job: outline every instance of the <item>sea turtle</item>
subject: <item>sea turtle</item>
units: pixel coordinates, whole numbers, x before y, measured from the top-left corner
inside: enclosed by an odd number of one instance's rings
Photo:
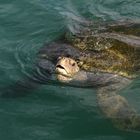
[[[53,60],[54,64],[51,65],[51,72],[52,70],[52,66],[57,75],[57,79],[62,82],[69,85],[73,86],[88,87],[94,87],[98,89],[97,92],[98,92],[97,97],[99,105],[104,113],[107,117],[112,119],[115,125],[119,127],[120,128],[127,130],[137,130],[140,125],[140,119],[138,115],[134,109],[130,106],[124,97],[117,94],[121,89],[127,86],[131,83],[132,79],[121,76],[118,74],[109,73],[93,71],[92,72],[83,70],[80,70],[80,67],[79,67],[77,62],[75,61],[77,56],[82,54],[77,50],[77,52],[73,50],[72,46],[66,44],[56,42],[51,44],[47,46],[47,54],[43,49],[43,52],[49,56],[49,59],[51,54],[55,56],[58,56],[56,55],[54,54],[60,54],[58,55],[60,57],[56,58],[51,57],[54,61]],[[47,60],[42,60],[42,63],[40,60],[39,67],[48,70],[48,65],[46,61]],[[62,48],[63,49],[59,52],[60,48]],[[48,49],[52,50],[54,51],[48,51],[50,50]],[[58,61],[56,60],[54,59],[58,59]],[[75,53],[72,52],[74,51]]]
[[[81,31],[75,34],[68,32],[66,33],[64,38],[58,40],[47,44],[43,47],[42,47],[37,55],[37,64],[36,62],[37,71],[33,75],[32,79],[25,80],[22,85],[24,84],[29,85],[27,89],[31,88],[32,89],[36,88],[38,84],[35,83],[48,83],[49,81],[53,81],[57,82],[56,79],[59,81],[58,83],[70,86],[87,87],[97,88],[97,97],[98,103],[100,107],[104,114],[114,122],[115,126],[121,128],[119,129],[140,131],[140,117],[132,107],[130,106],[125,98],[119,94],[119,91],[130,84],[135,77],[139,76],[140,68],[140,43],[139,32],[135,33],[138,30],[133,30],[131,24],[128,29],[131,29],[131,34],[133,33],[135,35],[128,35],[129,33],[125,31],[127,35],[123,33],[113,32],[111,28],[117,28],[112,26],[108,28],[102,32],[96,33],[90,30]],[[15,89],[24,89],[16,86]],[[116,29],[118,30],[121,26]]]
[[[39,54],[39,61],[38,65],[41,69],[49,71],[48,68],[48,63],[52,65],[50,73],[55,73],[59,81],[68,85],[84,87],[97,87],[97,95],[98,103],[101,109],[106,116],[111,119],[118,128],[126,130],[131,130],[140,131],[140,117],[132,107],[130,106],[125,98],[119,94],[119,91],[130,84],[134,78],[138,77],[140,70],[140,40],[139,36],[130,35],[122,33],[110,32],[94,33],[90,31],[82,31],[77,34],[66,33],[64,40],[59,41],[48,44],[40,50]],[[134,27],[130,24],[129,29],[131,29],[131,33],[135,34],[130,27]],[[109,31],[112,29],[108,28],[107,30]],[[139,35],[139,32],[136,33]],[[52,71],[53,66],[53,72]]]

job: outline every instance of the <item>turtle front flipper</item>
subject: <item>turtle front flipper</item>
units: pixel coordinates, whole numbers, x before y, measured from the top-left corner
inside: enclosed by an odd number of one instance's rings
[[[107,118],[111,119],[115,127],[116,127],[122,130],[131,131],[140,131],[140,117],[137,113],[136,111],[128,102],[123,96],[121,96],[118,94],[116,93],[119,91],[125,86],[126,86],[131,82],[127,79],[121,78],[120,77],[118,78],[120,82],[118,82],[118,83],[103,87],[99,89],[98,90],[97,98],[99,106],[100,106],[101,110],[106,116]]]

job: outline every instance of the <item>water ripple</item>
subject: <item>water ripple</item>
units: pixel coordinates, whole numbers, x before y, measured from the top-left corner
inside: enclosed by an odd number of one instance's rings
[[[116,139],[139,139],[138,135],[131,133],[117,132],[117,130],[113,128],[112,124],[105,120],[102,115],[97,113],[98,111],[95,92],[90,89],[73,88],[69,87],[58,86],[52,82],[48,86],[46,75],[36,67],[37,52],[43,45],[45,41],[50,42],[64,33],[66,27],[67,28],[74,32],[81,24],[87,24],[88,21],[105,21],[125,19],[140,20],[140,0],[59,0],[24,0],[20,1],[16,0],[9,1],[1,0],[0,5],[0,72],[1,76],[0,81],[0,88],[6,86],[7,89],[12,91],[10,87],[7,88],[7,84],[10,85],[10,84],[28,77],[38,81],[46,83],[43,88],[35,90],[33,95],[25,98],[11,99],[0,99],[0,110],[1,114],[0,119],[0,138],[5,140],[14,139],[28,139],[32,140],[37,139],[49,139],[53,140],[56,139],[65,140],[67,139],[71,140],[75,139],[79,140]],[[136,108],[139,108],[139,91],[140,79],[134,81],[133,86],[126,91],[129,96],[132,103],[137,103]],[[5,90],[1,89],[0,94]]]

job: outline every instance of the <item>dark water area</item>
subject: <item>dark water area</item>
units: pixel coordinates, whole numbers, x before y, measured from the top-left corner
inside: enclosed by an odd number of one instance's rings
[[[130,20],[136,22],[140,22],[140,0],[64,0],[24,0],[20,1],[16,0],[0,0],[0,76],[1,74],[0,83],[0,96],[6,91],[11,90],[11,85],[13,85],[18,81],[20,81],[26,77],[32,77],[32,74],[35,68],[36,58],[36,54],[45,42],[50,42],[64,34],[67,28],[73,29],[75,27],[80,23],[84,23],[88,21],[93,21],[96,23],[100,22],[108,24],[113,21],[121,21]],[[101,113],[96,100],[96,91],[90,88],[79,88],[62,86],[51,83],[47,83],[31,91],[26,96],[15,98],[0,98],[0,139],[3,140],[78,140],[129,140],[133,139],[135,140],[140,139],[140,133],[122,131],[115,128],[114,127],[110,120],[106,119],[104,115]],[[130,86],[123,90],[124,95],[133,106],[140,112],[140,80],[138,77]],[[21,91],[16,91],[18,95]]]

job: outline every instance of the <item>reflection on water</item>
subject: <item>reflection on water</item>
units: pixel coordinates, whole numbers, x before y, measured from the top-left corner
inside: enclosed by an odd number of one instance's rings
[[[140,3],[138,0],[117,0],[119,1],[111,0],[106,1],[100,0],[88,0],[90,1],[80,0],[76,1],[72,0],[36,0],[26,1],[28,0],[19,1],[15,0],[11,1],[7,1],[1,0],[0,5],[0,76],[1,74],[0,82],[1,94],[6,91],[11,89],[9,87],[18,81],[22,81],[26,77],[31,77],[36,65],[36,54],[45,42],[50,42],[55,39],[61,37],[68,28],[74,32],[81,24],[84,25],[91,22],[97,27],[99,23],[109,23],[113,21],[124,20],[131,20],[135,22],[140,22],[140,13],[139,9]],[[106,120],[104,116],[100,112],[96,102],[96,92],[91,89],[76,88],[54,85],[50,83],[38,87],[31,91],[30,90],[28,95],[20,98],[0,98],[0,110],[1,114],[0,119],[0,138],[5,140],[14,139],[27,139],[51,139],[49,140],[58,139],[64,140],[68,139],[85,140],[109,139],[113,140],[118,139],[138,139],[140,135],[132,132],[129,133],[120,131],[114,128],[110,121]],[[136,79],[132,84],[132,85],[123,91],[125,96],[129,101],[131,103],[139,110],[139,88],[140,80]],[[18,91],[19,95],[20,91]]]

